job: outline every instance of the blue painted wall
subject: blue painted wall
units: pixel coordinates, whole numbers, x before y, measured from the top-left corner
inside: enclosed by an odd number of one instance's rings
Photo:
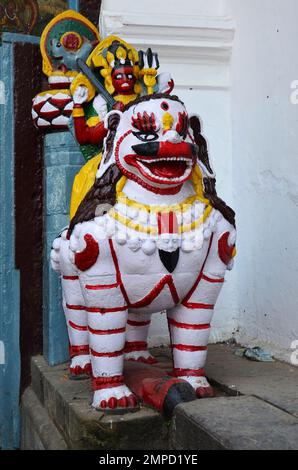
[[[19,282],[19,273],[15,269],[15,252],[14,235],[15,231],[14,210],[14,134],[13,111],[13,44],[8,36],[3,35],[0,50],[0,78],[4,94],[1,98],[0,111],[0,127],[1,131],[0,144],[0,184],[2,199],[0,206],[0,320],[0,337],[2,353],[0,359],[0,448],[9,449],[18,447],[19,439],[19,393],[20,371],[19,334],[19,301],[20,297]]]
[[[39,37],[9,33],[2,33],[0,49],[0,184],[2,199],[0,206],[0,368],[0,449],[11,449],[19,447],[20,417],[19,409],[20,391],[20,351],[19,347],[20,333],[20,288],[19,273],[15,268],[15,225],[14,202],[14,129],[13,78],[14,74],[13,51],[13,43],[18,42],[39,43]],[[82,156],[71,134],[67,132],[48,135],[45,141],[45,219],[44,284],[45,288],[44,301],[44,338],[45,354],[51,366],[68,359],[68,343],[65,322],[61,306],[59,279],[57,275],[49,269],[49,251],[53,240],[57,234],[68,222],[69,201],[72,181],[74,176],[83,162]],[[78,9],[79,0],[69,0],[69,6],[73,9]]]
[[[27,35],[8,33],[3,33],[1,38],[0,51],[0,130],[0,184],[2,199],[0,206],[0,336],[0,449],[13,449],[19,447],[20,427],[19,397],[20,389],[20,351],[19,347],[20,333],[20,286],[19,273],[15,268],[15,225],[14,202],[14,113],[13,78],[14,74],[13,51],[13,43],[18,42],[28,42],[38,44],[40,38]],[[67,345],[64,323],[61,318],[61,333],[57,334],[51,331],[53,337],[47,342],[49,359],[52,364],[66,357]],[[64,220],[62,211],[59,215],[56,207],[52,214],[51,209],[47,210],[46,221],[49,230],[55,231],[57,225],[60,229],[59,218],[65,222],[70,188],[70,180],[72,173],[76,171],[73,160],[67,170],[67,163],[64,171],[67,176],[68,187],[65,191]],[[60,143],[64,143],[64,150],[72,140],[70,147],[59,161],[68,162],[74,145],[73,138],[69,135],[60,138]],[[58,283],[57,278],[53,279],[49,275],[48,284],[48,290],[54,298]],[[77,9],[78,4],[77,0],[69,0],[70,8]],[[53,152],[48,161],[50,166],[55,169]],[[52,320],[55,316],[49,314],[48,324],[52,326]],[[50,300],[49,305],[49,312],[53,312],[54,306]],[[49,170],[49,181],[54,180],[54,175],[50,176],[51,170]],[[47,232],[46,236],[49,241],[52,236]],[[57,317],[60,318],[59,313],[57,309]],[[52,139],[58,142],[53,135]],[[45,337],[49,336],[45,332]]]
[[[44,156],[44,163],[45,167],[44,182],[45,187],[44,192],[45,196],[44,205],[45,210],[44,233],[44,274],[43,281],[44,303],[44,354],[50,365],[55,365],[67,361],[69,358],[66,324],[62,306],[60,283],[60,279],[56,272],[51,269],[50,262],[50,252],[53,241],[61,231],[65,227],[69,224],[69,215],[70,197],[72,185],[75,175],[84,163],[83,158],[78,146],[70,132],[57,132],[46,135],[45,139]]]

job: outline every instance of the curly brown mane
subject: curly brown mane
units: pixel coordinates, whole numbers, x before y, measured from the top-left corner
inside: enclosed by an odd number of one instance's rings
[[[216,178],[207,176],[203,178],[204,197],[209,200],[212,206],[220,212],[229,223],[235,227],[235,212],[221,199],[217,196],[216,187]],[[198,160],[202,162],[210,174],[213,174],[213,171],[210,165],[207,144],[206,140],[201,133],[201,124],[199,118],[196,116],[192,116],[190,119],[190,125],[192,129],[195,142],[198,147]]]

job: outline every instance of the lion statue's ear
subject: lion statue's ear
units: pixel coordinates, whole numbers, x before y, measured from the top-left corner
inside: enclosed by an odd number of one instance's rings
[[[204,176],[211,178],[215,178],[215,174],[210,162],[208,153],[208,149],[206,140],[201,132],[201,124],[200,119],[198,115],[194,114],[190,116],[190,125],[193,135],[194,140],[198,147],[198,162]]]
[[[118,110],[111,110],[105,117],[104,124],[106,129],[110,132],[114,132],[116,131],[122,115],[122,112]]]
[[[122,114],[122,112],[117,110],[113,110],[108,113],[105,118],[104,123],[105,127],[108,131],[107,137],[106,138],[104,142],[104,163],[110,162],[109,161],[112,155],[114,141],[117,130]]]

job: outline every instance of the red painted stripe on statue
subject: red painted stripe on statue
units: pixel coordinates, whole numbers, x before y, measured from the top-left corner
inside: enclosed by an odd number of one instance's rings
[[[70,354],[70,358],[73,358],[74,356],[81,355],[88,355],[89,353],[89,345],[82,345],[78,346],[70,345],[69,350]]]
[[[214,309],[214,305],[210,304],[196,303],[187,303],[185,306],[190,309],[201,309],[212,310]]]
[[[90,353],[95,357],[117,357],[122,355],[124,351],[123,349],[118,351],[108,352],[98,352],[90,348]]]
[[[123,375],[118,375],[120,376],[106,377],[92,377],[92,388],[94,391],[106,388],[111,388],[120,386],[124,384],[124,379]]]
[[[71,280],[75,281],[73,280],[77,280],[80,278],[77,276],[68,276],[64,275],[63,278],[65,280]]]
[[[191,289],[184,299],[182,300],[181,304],[186,307],[190,306],[189,305],[188,302],[191,297],[195,291],[198,285],[202,278],[204,268],[210,251],[213,239],[213,235],[212,233],[209,244],[206,256],[201,270],[196,281]],[[191,308],[193,307],[188,307]]]
[[[211,278],[207,276],[204,273],[202,276],[202,280],[204,280],[210,283],[224,283],[224,278],[217,279]]]
[[[169,287],[174,303],[177,304],[179,303],[179,297],[176,289],[171,275],[167,275],[162,279],[159,282],[149,293],[149,294],[142,299],[134,303],[130,303],[127,293],[122,282],[120,269],[119,266],[115,250],[111,239],[109,239],[109,243],[112,256],[114,264],[116,271],[117,281],[119,285],[124,298],[127,303],[128,307],[135,308],[139,308],[147,306],[151,304],[153,300],[157,297],[165,286],[166,284]]]
[[[178,223],[176,214],[174,212],[170,211],[171,212],[164,212],[166,213],[161,212],[157,213],[158,230],[158,234],[168,233],[170,234],[174,233],[178,233]]]
[[[172,347],[173,348],[177,349],[181,351],[196,352],[200,351],[204,351],[207,350],[207,346],[197,346],[191,345],[177,344],[173,344]]]
[[[121,286],[122,286],[122,282],[120,270],[117,257],[116,254],[113,244],[112,239],[109,239],[109,243],[112,256],[112,257],[116,271],[116,275],[117,283]],[[125,300],[128,302],[128,299]]]
[[[127,310],[127,306],[122,306],[118,307],[105,308],[95,307],[86,307],[86,311],[89,313],[103,313],[101,314],[109,313],[126,311]]]
[[[117,288],[119,284],[117,283],[113,283],[115,284],[110,284],[104,285],[106,284],[100,285],[85,285],[85,288],[89,290],[99,290],[110,289]]]
[[[86,307],[85,306],[75,305],[71,305],[67,303],[66,302],[66,306],[68,309],[75,310],[86,310]]]
[[[170,228],[171,232],[169,233],[178,233],[178,222],[176,214],[174,212],[170,212]]]
[[[210,329],[210,324],[190,324],[182,323],[178,322],[173,319],[168,319],[168,323],[173,326],[179,328],[183,329],[198,330]]]
[[[90,327],[88,327],[89,332],[96,335],[110,335],[115,334],[124,333],[126,329],[125,327],[121,328],[105,330],[100,330],[94,329]]]
[[[147,350],[147,342],[141,341],[136,341],[134,342],[126,342],[125,345],[124,352],[126,353],[130,352]]]
[[[205,377],[205,370],[202,368],[197,370],[189,369],[184,369],[174,368],[173,370],[173,374],[177,377],[188,376],[201,377]]]
[[[68,322],[70,326],[74,329],[81,331],[87,331],[87,326],[84,326],[78,325],[73,322],[69,320],[69,322]]]
[[[169,287],[174,303],[177,304],[179,303],[179,297],[173,282],[171,275],[166,275],[145,297],[137,302],[131,304],[130,302],[129,306],[132,308],[140,308],[151,304],[154,299],[158,296],[166,285]]]
[[[133,326],[141,327],[142,326],[146,326],[150,325],[151,321],[152,320],[144,321],[139,321],[141,322],[129,320],[127,322],[128,325]]]

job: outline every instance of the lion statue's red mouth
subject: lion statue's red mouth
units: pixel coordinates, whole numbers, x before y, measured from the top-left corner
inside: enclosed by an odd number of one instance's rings
[[[135,145],[131,148],[137,153],[126,155],[124,158],[127,164],[136,167],[145,178],[160,183],[173,184],[182,183],[188,179],[192,172],[195,161],[196,149],[194,145],[185,142],[177,143],[173,143],[166,141],[160,142],[156,141],[150,143]]]
[[[127,163],[138,168],[141,174],[145,177],[149,179],[153,178],[158,180],[158,182],[168,182],[178,183],[182,182],[190,176],[193,166],[193,159],[188,157],[159,157],[155,158],[136,155],[129,155],[125,157]]]

